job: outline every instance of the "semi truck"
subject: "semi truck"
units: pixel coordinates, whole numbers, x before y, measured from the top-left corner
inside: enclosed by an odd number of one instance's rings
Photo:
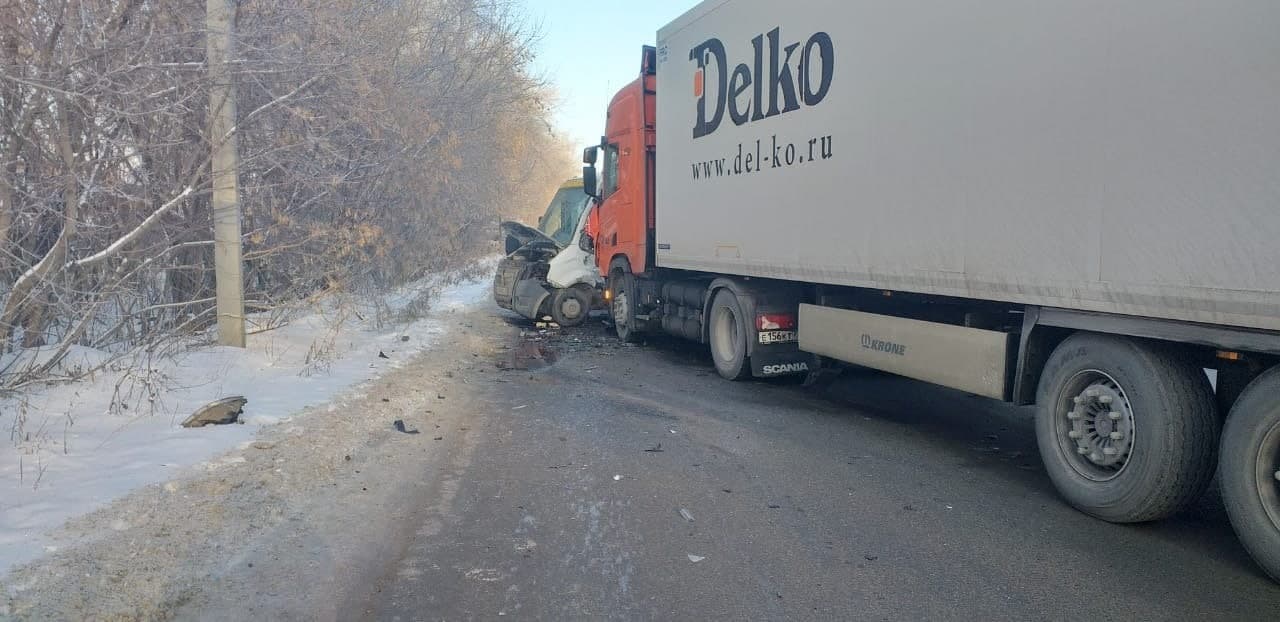
[[[837,363],[872,368],[1035,409],[1035,432],[1046,472],[1065,502],[1101,520],[1124,523],[1165,518],[1197,500],[1217,473],[1231,523],[1250,554],[1272,578],[1280,579],[1280,249],[1280,3],[1270,0],[957,0],[939,1],[706,0],[657,32],[655,45],[643,47],[640,74],[609,103],[602,144],[584,150],[584,191],[594,197],[589,235],[617,337],[630,342],[659,332],[706,343],[718,374],[730,380],[800,374],[816,379]]]

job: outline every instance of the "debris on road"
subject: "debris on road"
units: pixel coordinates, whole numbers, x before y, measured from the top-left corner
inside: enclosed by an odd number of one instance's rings
[[[415,429],[411,429],[407,428],[403,420],[398,419],[393,422],[393,426],[396,431],[408,434],[420,434],[419,430]]]
[[[694,522],[694,518],[692,514],[688,510],[684,508],[680,508],[679,511],[680,516],[689,522]]]
[[[512,410],[518,410],[526,408],[529,405],[526,404],[513,407]]]
[[[243,412],[243,408],[248,400],[242,396],[231,396],[208,404],[200,408],[182,423],[183,427],[192,428],[203,427],[207,425],[222,425],[236,423]]]
[[[269,441],[254,441],[251,445],[251,447],[261,450],[268,450],[273,449],[276,445],[276,443]]]
[[[665,451],[662,448],[662,444],[658,443],[655,447],[648,448],[643,450],[644,452],[653,453],[661,453]]]
[[[379,351],[378,354],[378,358],[387,359],[391,358],[382,351]]]
[[[617,474],[613,476],[614,481],[620,481],[622,478],[623,477],[619,474]]]
[[[525,538],[523,542],[519,542],[514,545],[514,550],[519,553],[521,553],[523,557],[530,557],[536,550],[537,546],[537,542],[530,538]]]
[[[705,558],[705,556],[701,556],[689,554],[687,556],[690,562],[697,563],[703,561]]]
[[[507,370],[535,370],[544,368],[556,362],[558,355],[555,350],[538,340],[533,340],[527,337],[509,351],[507,359],[498,361],[494,364],[500,369]]]

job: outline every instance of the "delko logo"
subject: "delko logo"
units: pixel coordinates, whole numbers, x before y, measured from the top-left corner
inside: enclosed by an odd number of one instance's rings
[[[697,120],[693,130],[693,139],[712,134],[721,125],[726,108],[732,121],[737,126],[801,109],[801,105],[816,106],[827,96],[832,82],[835,59],[833,41],[826,32],[816,32],[803,43],[796,42],[782,46],[780,28],[776,27],[767,33],[751,39],[754,55],[754,64],[740,63],[730,71],[725,46],[718,38],[711,38],[693,48],[689,59],[698,65],[694,75],[693,93],[697,101]],[[710,68],[715,74],[715,85],[707,84],[707,72]],[[798,49],[799,55],[794,73],[791,65]],[[768,45],[768,65],[766,74],[766,38]]]

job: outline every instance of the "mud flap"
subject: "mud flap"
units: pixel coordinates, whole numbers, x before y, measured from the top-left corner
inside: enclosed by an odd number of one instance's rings
[[[806,373],[818,370],[820,365],[819,356],[810,353],[799,351],[795,344],[787,344],[776,346],[757,346],[750,359],[753,377],[764,378]]]

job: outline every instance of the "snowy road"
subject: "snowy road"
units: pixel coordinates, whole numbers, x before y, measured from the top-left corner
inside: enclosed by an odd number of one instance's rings
[[[1091,519],[1061,503],[1040,467],[1029,412],[960,393],[881,375],[854,374],[823,391],[763,382],[731,383],[718,378],[702,348],[662,339],[642,347],[622,347],[598,325],[552,340],[560,361],[540,373],[504,375],[508,381],[484,389],[487,417],[474,427],[469,466],[450,474],[448,511],[434,513],[370,592],[365,619],[655,619],[996,620],[1059,619],[1120,620],[1177,619],[1273,620],[1280,609],[1280,587],[1267,580],[1245,555],[1213,496],[1175,519],[1149,525],[1119,526]]]
[[[1240,548],[1215,497],[1173,520],[1142,526],[1114,526],[1082,516],[1059,501],[1039,467],[1030,423],[1023,411],[909,381],[855,375],[820,393],[773,383],[728,383],[717,379],[699,348],[666,341],[623,348],[597,324],[530,342],[514,321],[486,304],[441,318],[446,326],[431,349],[352,396],[262,432],[260,445],[237,452],[217,470],[144,490],[70,526],[98,539],[60,551],[12,578],[8,613],[20,618],[81,618],[90,615],[189,619],[408,620],[463,619],[1271,619],[1280,607],[1280,588],[1265,579]],[[396,418],[418,434],[397,432]]]

